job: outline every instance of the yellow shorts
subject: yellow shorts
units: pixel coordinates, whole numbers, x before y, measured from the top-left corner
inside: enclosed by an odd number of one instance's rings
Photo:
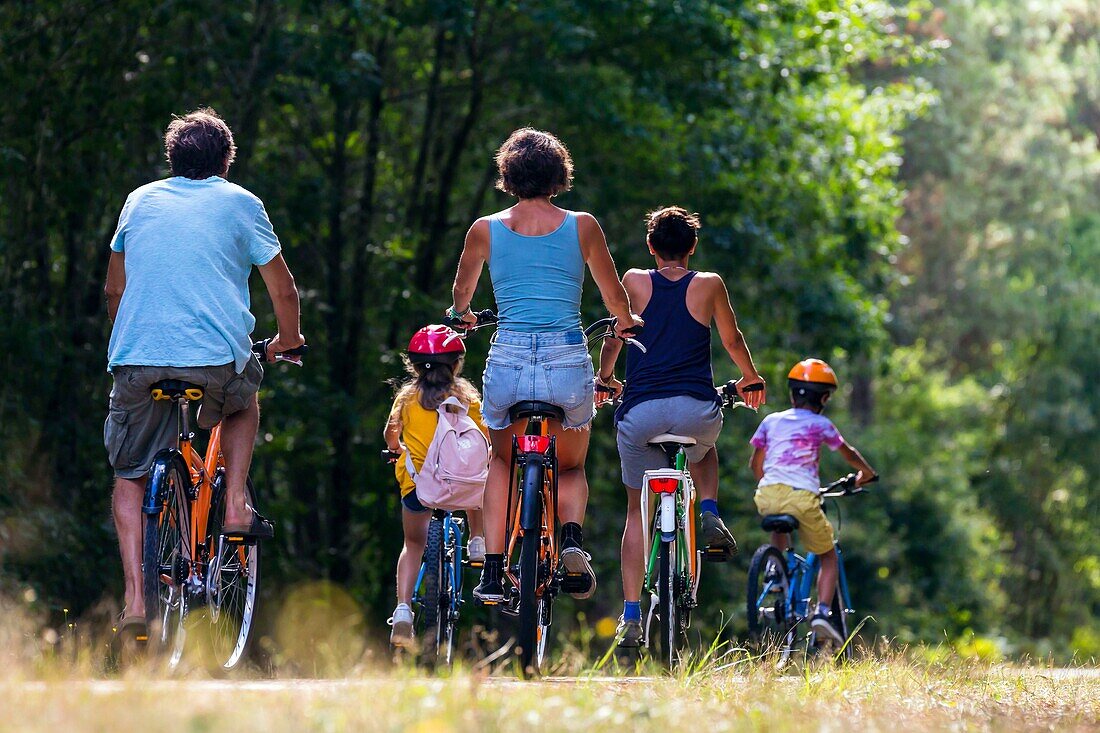
[[[820,498],[813,492],[795,489],[790,486],[782,484],[773,484],[760,487],[755,491],[754,500],[760,515],[787,514],[794,516],[799,522],[799,533],[807,550],[819,555],[832,550],[834,546],[834,531],[823,510]]]

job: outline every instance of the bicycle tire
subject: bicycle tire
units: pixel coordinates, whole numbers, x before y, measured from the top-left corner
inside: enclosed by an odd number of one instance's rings
[[[183,587],[186,557],[181,551],[188,541],[187,534],[190,528],[189,507],[186,491],[189,481],[179,460],[170,457],[163,472],[152,472],[149,480],[161,484],[150,487],[153,494],[161,499],[160,512],[144,515],[142,563],[143,591],[150,642],[158,651],[171,648],[177,659],[181,650],[177,647],[182,641],[181,629],[186,608]]]
[[[210,651],[215,666],[225,672],[240,668],[247,659],[251,644],[259,592],[261,572],[261,542],[243,546],[219,543],[224,518],[226,499],[223,473],[219,478],[220,484],[215,487],[207,528],[206,544],[209,558],[206,578],[207,618],[212,627],[209,637]],[[257,501],[255,489],[250,478],[245,483],[249,506],[257,507]]]
[[[661,660],[671,668],[676,664],[680,635],[675,589],[675,577],[672,571],[673,541],[661,541],[658,553],[658,615],[660,622]]]
[[[458,615],[458,607],[461,602],[461,594],[462,568],[459,550],[462,540],[461,530],[452,525],[450,534],[446,541],[443,559],[444,570],[443,574],[444,588],[441,605],[441,628],[440,655],[448,667],[453,666],[454,642],[457,631]]]
[[[542,608],[537,595],[541,544],[541,533],[538,529],[525,530],[521,541],[520,566],[519,634],[516,652],[520,660],[522,673],[526,676],[537,676],[540,672],[540,640]],[[544,467],[538,460],[531,460],[525,467],[522,486],[527,490],[541,490],[544,476]],[[536,497],[537,505],[536,526],[541,527],[543,509],[541,497]],[[530,498],[523,496],[521,500],[526,501]]]
[[[790,596],[790,579],[784,554],[772,545],[766,544],[756,550],[750,563],[747,580],[746,611],[750,641],[761,651],[775,650],[785,657],[790,654],[793,643],[792,620],[787,618],[787,603]],[[776,583],[769,592],[771,596],[762,607],[760,603],[766,583],[770,581]]]
[[[539,552],[540,536],[533,531],[525,534],[522,538],[520,560],[520,580],[519,635],[516,649],[524,676],[537,676],[540,672],[538,648],[539,644],[539,618],[541,610],[537,595]]]
[[[838,655],[837,661],[851,661],[854,653],[855,638],[849,638],[849,631],[847,621],[847,616],[842,599],[841,589],[838,581],[834,594],[831,606],[831,612],[834,618],[838,620],[838,624],[842,635],[846,640]]]
[[[432,664],[436,663],[441,637],[441,629],[445,616],[443,612],[445,582],[443,568],[443,521],[441,517],[433,516],[429,523],[425,549],[423,557],[424,571],[420,593],[421,602],[416,627],[419,656],[423,663]]]

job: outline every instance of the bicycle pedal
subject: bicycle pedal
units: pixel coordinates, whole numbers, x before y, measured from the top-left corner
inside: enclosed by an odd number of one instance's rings
[[[473,561],[467,560],[465,563],[468,568],[475,569],[480,569],[484,567],[484,561]]]
[[[592,580],[591,576],[585,573],[575,573],[565,572],[561,579],[560,587],[562,591],[568,594],[573,593],[584,593],[589,591],[592,586]]]
[[[727,562],[733,558],[734,554],[729,548],[717,546],[706,546],[704,553],[704,559],[709,562],[716,563],[722,563]]]
[[[231,534],[233,535],[223,535],[226,542],[233,544],[238,544],[246,546],[252,546],[257,544],[258,538],[254,536]]]

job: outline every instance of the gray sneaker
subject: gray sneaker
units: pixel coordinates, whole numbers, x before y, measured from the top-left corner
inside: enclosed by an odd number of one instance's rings
[[[621,616],[616,631],[616,637],[618,640],[618,647],[623,648],[636,648],[642,645],[644,635],[641,621],[637,620],[626,620]]]
[[[576,599],[582,600],[590,598],[596,589],[596,581],[594,572],[590,564],[591,556],[578,547],[568,547],[561,551],[560,560],[565,572],[561,587],[567,593]]]
[[[394,647],[407,647],[412,644],[414,635],[413,628],[414,616],[412,610],[408,605],[401,603],[395,609],[391,618],[386,621],[392,628],[390,642]]]
[[[708,559],[715,559],[725,560],[738,553],[738,547],[735,539],[720,517],[712,512],[703,512],[701,516],[702,533]],[[711,555],[717,556],[712,558]]]

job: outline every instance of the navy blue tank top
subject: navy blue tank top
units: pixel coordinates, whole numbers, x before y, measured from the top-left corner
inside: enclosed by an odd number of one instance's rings
[[[647,347],[645,355],[638,349],[626,345],[625,389],[622,401],[616,412],[616,423],[635,405],[649,400],[678,396],[686,396],[706,401],[721,402],[714,387],[711,363],[711,329],[701,324],[691,315],[686,302],[687,289],[697,273],[692,271],[675,283],[651,269],[652,295],[642,315],[645,325],[637,340]]]

